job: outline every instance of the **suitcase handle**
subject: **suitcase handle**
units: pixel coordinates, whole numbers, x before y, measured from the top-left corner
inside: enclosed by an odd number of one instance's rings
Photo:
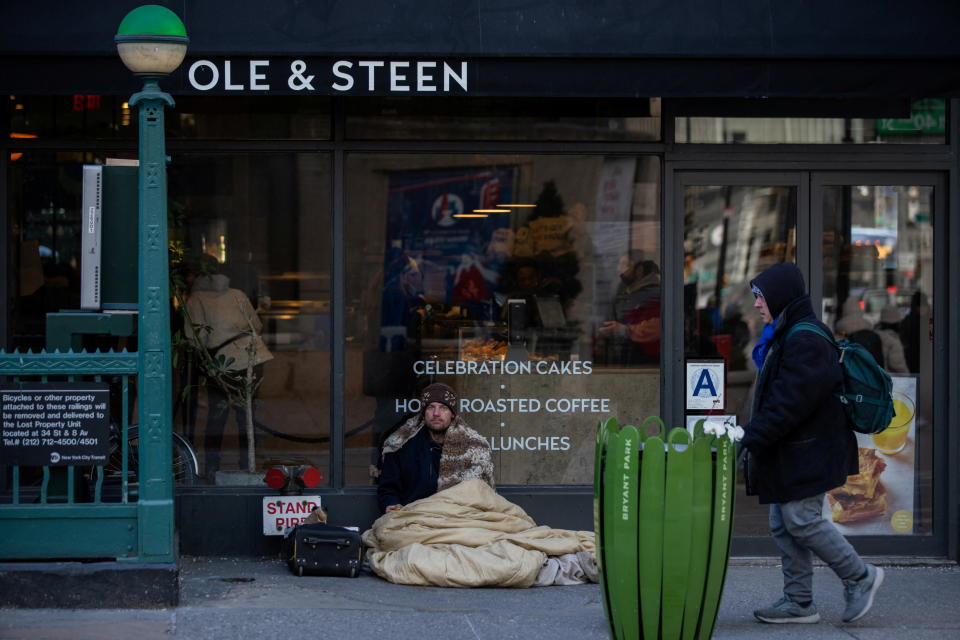
[[[314,545],[323,543],[334,544],[338,546],[347,546],[351,543],[349,538],[327,539],[316,537],[308,536],[303,539],[303,543]]]

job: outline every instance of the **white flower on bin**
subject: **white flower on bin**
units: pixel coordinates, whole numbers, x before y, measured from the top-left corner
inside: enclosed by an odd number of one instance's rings
[[[726,431],[725,425],[721,422],[718,421],[704,420],[703,430],[706,435],[714,435],[718,437],[722,436]]]

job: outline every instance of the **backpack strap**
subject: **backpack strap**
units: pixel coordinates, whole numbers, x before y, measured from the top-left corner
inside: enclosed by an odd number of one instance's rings
[[[795,333],[802,330],[811,332],[821,336],[822,337],[835,347],[837,346],[835,340],[828,335],[822,328],[815,324],[808,322],[800,322],[789,329],[784,339],[786,341]]]

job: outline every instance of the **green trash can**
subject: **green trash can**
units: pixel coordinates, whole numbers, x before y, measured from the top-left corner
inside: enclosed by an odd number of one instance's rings
[[[703,419],[696,424],[693,437],[684,427],[668,431],[659,417],[649,417],[639,428],[629,425],[620,427],[614,417],[598,424],[597,432],[594,484],[594,523],[601,590],[611,638],[618,640],[646,639],[683,640],[711,638],[714,627],[729,559],[735,478],[734,441],[724,428],[705,427]]]

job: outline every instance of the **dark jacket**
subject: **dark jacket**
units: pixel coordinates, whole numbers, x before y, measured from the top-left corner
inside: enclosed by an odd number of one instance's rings
[[[378,501],[381,511],[385,511],[386,507],[396,504],[406,505],[416,500],[432,495],[437,492],[440,455],[440,448],[432,449],[429,429],[424,427],[398,450],[384,455],[377,490]]]
[[[787,341],[783,340],[790,328],[801,321],[815,323],[832,336],[830,329],[816,319],[799,270],[791,263],[783,263],[765,271],[753,282],[762,291],[772,314],[777,316],[776,327],[769,351],[756,383],[752,418],[746,427],[742,445],[748,449],[745,472],[748,495],[758,495],[761,503],[782,503],[810,497],[842,485],[848,475],[858,473],[857,444],[836,394],[842,375],[836,347],[811,331],[798,331]]]

